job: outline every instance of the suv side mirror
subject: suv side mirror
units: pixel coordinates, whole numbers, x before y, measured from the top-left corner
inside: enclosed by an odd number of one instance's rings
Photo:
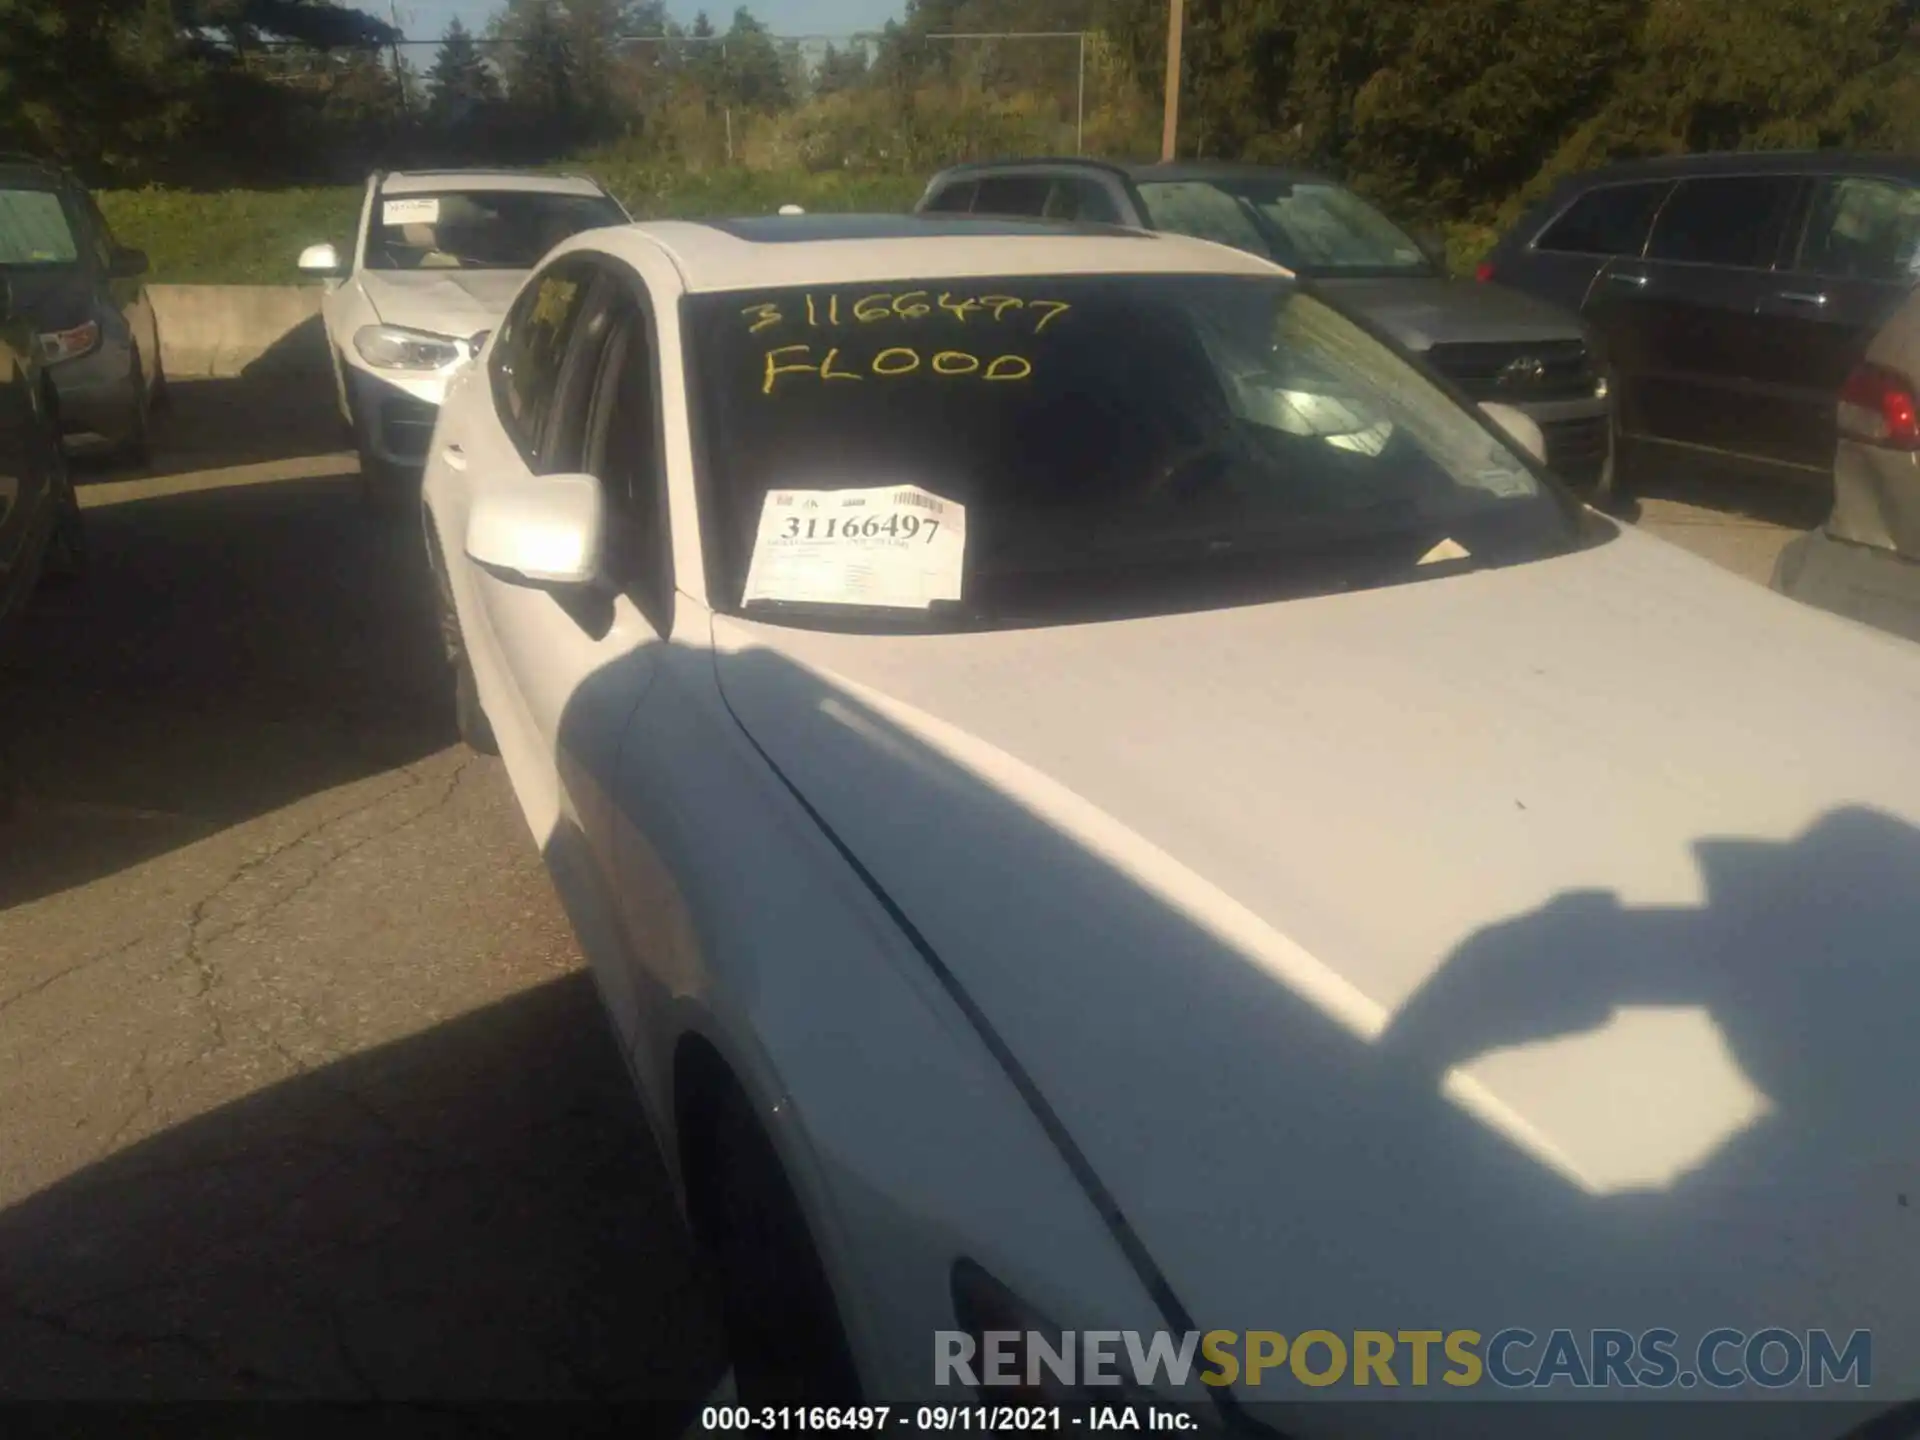
[[[605,494],[598,478],[584,474],[559,474],[516,480],[484,480],[477,488],[468,519],[464,550],[473,561],[513,581],[540,586],[581,587],[590,585],[600,578],[605,529]]]
[[[315,278],[329,279],[342,277],[347,273],[333,244],[319,244],[305,248],[299,258],[297,268],[304,275]]]
[[[109,277],[116,279],[135,278],[146,274],[150,267],[149,257],[143,250],[118,246],[113,252],[109,269]]]

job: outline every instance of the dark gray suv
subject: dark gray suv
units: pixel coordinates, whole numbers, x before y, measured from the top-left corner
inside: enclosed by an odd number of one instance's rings
[[[1329,298],[1372,320],[1476,401],[1505,404],[1525,413],[1540,427],[1549,466],[1575,487],[1610,488],[1608,380],[1577,315],[1515,291],[1449,278],[1441,258],[1352,191],[1325,177],[1294,169],[1203,162],[1127,165],[1077,159],[990,162],[957,166],[935,175],[915,209],[922,212],[1027,216],[1112,224],[1188,235],[1259,254],[1310,280]]]
[[[1481,277],[1581,312],[1605,344],[1616,389],[1618,488],[1624,489],[1661,455],[1734,460],[1740,468],[1824,483],[1833,470],[1838,394],[1871,338],[1905,300],[1920,273],[1920,159],[1839,152],[1703,154],[1624,163],[1567,180],[1505,235],[1480,269]]]

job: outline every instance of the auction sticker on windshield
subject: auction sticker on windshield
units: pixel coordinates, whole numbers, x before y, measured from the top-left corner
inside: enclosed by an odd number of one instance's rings
[[[437,197],[389,200],[383,203],[383,224],[389,226],[412,224],[434,224],[439,220],[440,203]]]
[[[742,601],[859,605],[924,610],[934,601],[960,599],[966,535],[964,507],[912,485],[840,490],[776,490],[766,493]]]

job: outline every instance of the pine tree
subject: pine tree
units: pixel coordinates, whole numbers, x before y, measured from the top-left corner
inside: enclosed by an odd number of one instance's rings
[[[437,120],[456,121],[470,117],[476,110],[496,102],[501,94],[498,80],[470,33],[456,17],[448,27],[429,77],[432,113]]]

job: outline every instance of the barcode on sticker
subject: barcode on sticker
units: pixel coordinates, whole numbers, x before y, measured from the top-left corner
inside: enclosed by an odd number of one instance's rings
[[[896,503],[925,509],[935,513],[944,513],[944,505],[933,497],[909,491],[899,492],[893,497]]]

